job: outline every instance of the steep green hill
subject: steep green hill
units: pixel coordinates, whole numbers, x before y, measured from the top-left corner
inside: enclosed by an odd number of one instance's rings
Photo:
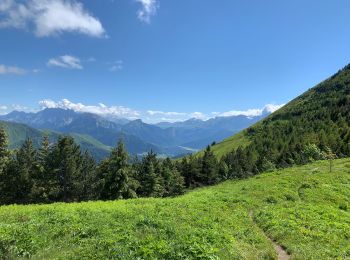
[[[280,246],[295,259],[346,259],[350,257],[350,159],[335,160],[333,173],[329,173],[328,162],[324,161],[301,167],[296,167],[274,172],[262,174],[249,179],[237,181],[229,181],[213,187],[198,189],[180,197],[167,199],[138,199],[122,201],[23,206],[8,206],[0,207],[0,252],[4,258],[31,257],[38,259],[182,259],[276,259],[276,252],[274,248]]]
[[[48,130],[39,130],[35,129],[23,124],[8,122],[0,121],[0,127],[4,128],[8,136],[10,149],[16,149],[20,147],[27,138],[31,138],[35,147],[40,147],[43,136],[47,135],[51,142],[55,142],[62,133],[57,132]],[[81,146],[82,150],[87,150],[98,160],[105,158],[110,152],[111,148],[103,144],[90,136],[73,133],[67,135],[69,135],[73,137],[77,143]]]
[[[301,160],[298,156],[302,151],[304,146],[314,144],[323,150],[328,147],[339,156],[350,155],[350,64],[348,66],[315,87],[309,90],[286,105],[282,108],[253,126],[230,138],[214,146],[213,149],[214,153],[220,157],[235,149],[239,146],[248,147],[252,151],[267,158],[278,165],[290,165]]]

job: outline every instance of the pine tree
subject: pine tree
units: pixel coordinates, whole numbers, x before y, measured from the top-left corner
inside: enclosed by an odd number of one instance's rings
[[[201,178],[201,166],[199,160],[192,155],[188,156],[190,157],[184,157],[181,162],[181,163],[178,167],[182,176],[184,177],[185,183],[185,187],[190,188],[194,188],[200,186]]]
[[[185,185],[184,184],[184,178],[176,168],[173,168],[171,172],[168,184],[168,192],[167,190],[168,196],[173,196],[182,195],[184,192]]]
[[[50,190],[50,196],[53,200],[58,201],[64,201],[66,202],[76,200],[79,196],[75,188],[79,185],[78,180],[80,179],[82,163],[82,157],[79,145],[75,143],[73,138],[69,137],[60,137],[56,145],[55,144],[50,153],[48,161],[48,166],[50,170],[50,175],[54,177],[54,182]]]
[[[49,175],[50,171],[49,170],[48,160],[50,152],[50,144],[48,136],[45,135],[42,140],[41,145],[37,153],[37,160],[36,158],[38,168],[35,175],[33,176],[34,180],[33,181],[33,185],[31,193],[31,197],[33,201],[39,202],[41,203],[50,202],[49,197],[50,190],[54,182],[54,177]]]
[[[140,184],[139,192],[141,196],[148,197],[162,197],[164,193],[164,181],[161,175],[161,171],[158,159],[156,158],[156,154],[151,151],[143,158],[140,169],[140,172],[138,173]]]
[[[16,157],[17,165],[17,172],[18,176],[17,189],[18,197],[17,199],[21,202],[29,202],[30,194],[32,193],[33,183],[34,178],[37,176],[38,170],[38,164],[36,160],[37,156],[36,151],[33,146],[33,143],[31,139],[27,139],[17,153]]]
[[[16,176],[16,172],[15,168],[13,171],[14,165],[13,160],[11,160],[10,155],[10,153],[8,149],[8,141],[6,133],[4,129],[0,127],[0,204],[5,204],[14,203],[15,196],[12,191],[13,187],[12,187],[16,180],[12,178]]]
[[[219,167],[218,170],[218,175],[219,181],[224,181],[229,179],[229,169],[227,165],[224,160],[221,160],[218,167]]]
[[[161,169],[161,175],[163,179],[164,189],[163,197],[164,196],[165,197],[169,196],[173,196],[183,194],[184,188],[184,179],[176,168],[175,166],[169,158],[167,158],[162,162]]]
[[[207,146],[207,147],[202,158],[201,176],[202,180],[202,184],[207,185],[211,185],[217,183],[218,179],[218,170],[217,172],[218,166],[217,160],[216,158],[212,151],[210,146]]]
[[[119,141],[117,146],[112,152],[108,160],[105,174],[104,179],[104,185],[102,193],[102,197],[106,199],[121,199],[126,198],[135,197],[135,193],[132,187],[131,182],[132,174],[132,170],[129,164],[129,156],[122,141]]]
[[[2,128],[0,128],[0,175],[2,174],[5,169],[7,163],[9,159],[8,142],[7,135],[4,129]]]
[[[47,161],[48,156],[50,152],[50,144],[49,137],[46,135],[45,135],[42,140],[40,150],[39,148],[38,155],[38,162],[42,168],[43,167],[44,167]]]

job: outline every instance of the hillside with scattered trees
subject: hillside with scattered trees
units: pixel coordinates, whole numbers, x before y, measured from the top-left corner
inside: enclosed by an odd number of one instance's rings
[[[48,137],[43,138],[40,148],[35,150],[32,139],[27,139],[19,150],[9,150],[7,146],[8,141],[4,129],[0,131],[0,204],[23,203],[48,203],[60,201],[110,200],[143,197],[165,197],[183,194],[187,189],[216,184],[225,180],[246,178],[266,171],[304,164],[317,160],[325,160],[350,156],[350,66],[347,66],[329,79],[308,91],[262,121],[220,144],[209,146],[199,155],[185,157],[175,161],[159,158],[152,151],[142,158],[130,158],[121,141],[112,151],[109,157],[98,164],[89,153],[76,144],[73,138],[66,136],[59,137],[57,142],[51,143]],[[221,151],[221,157],[216,155]]]

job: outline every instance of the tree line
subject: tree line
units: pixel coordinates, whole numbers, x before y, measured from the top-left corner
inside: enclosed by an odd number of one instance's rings
[[[110,156],[98,164],[87,151],[82,151],[73,138],[66,136],[60,137],[56,143],[50,143],[48,138],[44,136],[40,149],[35,149],[31,140],[27,139],[17,151],[10,151],[7,147],[7,138],[4,130],[0,128],[0,204],[19,204],[65,202],[73,202],[95,200],[110,200],[143,197],[169,197],[183,194],[185,190],[202,186],[213,185],[226,180],[245,178],[255,175],[261,172],[273,170],[280,167],[285,167],[295,164],[301,164],[316,160],[327,159],[332,154],[329,148],[323,151],[317,146],[313,144],[304,146],[298,153],[292,152],[288,160],[289,164],[277,164],[273,160],[273,153],[258,153],[256,147],[260,148],[254,143],[246,148],[240,147],[224,156],[219,161],[213,153],[210,145],[206,148],[202,156],[196,155],[191,155],[175,161],[168,159],[159,159],[155,153],[151,152],[141,158],[129,156],[122,141],[111,151]]]
[[[35,149],[31,139],[27,139],[17,151],[8,150],[8,141],[4,129],[0,129],[0,204],[11,204],[16,203],[20,204],[37,203],[67,202],[96,200],[110,200],[143,197],[166,197],[184,194],[185,189],[191,187],[184,174],[179,164],[169,159],[159,159],[155,153],[151,152],[141,158],[131,158],[127,152],[122,141],[112,150],[109,157],[99,163],[86,151],[82,151],[72,137],[62,136],[54,143],[50,143],[48,137],[43,137],[40,149]],[[201,181],[203,185],[211,182],[210,173],[203,172]],[[203,163],[203,169],[207,171],[210,167],[204,166],[215,159],[214,154]],[[208,178],[203,177],[208,174]]]

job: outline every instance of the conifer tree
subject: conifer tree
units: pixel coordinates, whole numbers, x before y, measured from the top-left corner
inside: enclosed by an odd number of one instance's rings
[[[7,136],[5,131],[1,126],[0,131],[0,175],[2,174],[5,169],[7,163],[9,159],[8,142]]]
[[[105,174],[104,179],[104,185],[102,193],[102,197],[106,199],[121,199],[126,198],[135,197],[135,192],[132,188],[132,170],[129,164],[129,156],[125,148],[124,143],[120,140],[116,148],[112,152],[108,160]]]
[[[43,203],[51,201],[49,199],[50,190],[54,182],[54,176],[50,175],[48,160],[50,152],[50,144],[49,139],[47,135],[45,135],[42,140],[41,145],[37,153],[37,171],[35,172],[31,194],[32,200]]]
[[[163,197],[172,196],[183,194],[184,188],[184,179],[176,168],[175,166],[169,158],[166,158],[162,163],[161,169],[162,168],[161,174],[163,179],[164,187],[164,192]]]
[[[37,176],[38,170],[38,165],[36,160],[37,156],[36,151],[33,146],[33,143],[31,139],[26,139],[24,143],[20,149],[17,153],[16,157],[17,165],[17,172],[18,176],[17,185],[17,191],[18,195],[17,199],[23,202],[29,202],[29,197],[32,192],[33,182],[34,178]]]
[[[160,171],[161,171],[158,159],[156,158],[156,154],[151,151],[143,158],[140,169],[140,172],[138,173],[140,182],[140,187],[139,192],[141,196],[148,197],[162,197],[164,193],[164,181],[161,175]]]
[[[202,158],[202,162],[201,173],[202,183],[206,185],[210,185],[214,184],[218,181],[217,160],[215,156],[211,150],[211,146],[207,146],[207,147]]]
[[[181,174],[184,177],[185,181],[185,187],[189,188],[193,188],[199,186],[200,186],[201,178],[201,166],[199,160],[197,159],[192,155],[183,158],[179,167]]]
[[[13,167],[13,160],[10,160],[10,153],[8,149],[8,141],[6,133],[4,129],[0,127],[0,204],[4,204],[13,203],[14,197],[14,195],[12,191],[13,185],[16,182],[13,179],[16,170],[9,170],[15,167]]]
[[[50,175],[54,176],[55,181],[50,192],[54,200],[69,202],[67,201],[77,200],[76,188],[79,184],[77,181],[81,173],[82,156],[81,155],[80,147],[75,143],[73,138],[65,136],[59,138],[57,144],[55,144],[49,156],[49,161]]]

